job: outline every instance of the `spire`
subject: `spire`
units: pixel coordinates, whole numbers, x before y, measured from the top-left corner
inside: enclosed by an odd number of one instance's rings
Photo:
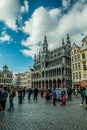
[[[67,32],[67,40],[71,39],[69,38],[69,34]]]
[[[44,42],[44,44],[47,44],[47,41],[46,32],[45,30]]]
[[[65,43],[64,42],[64,38],[62,38],[62,45],[63,47]]]
[[[68,46],[71,47],[71,43],[70,38],[68,32],[67,35],[66,41]]]
[[[48,51],[48,46],[46,34],[46,30],[45,33],[43,46],[43,51],[46,52]]]
[[[36,53],[34,56],[34,61],[36,61]]]

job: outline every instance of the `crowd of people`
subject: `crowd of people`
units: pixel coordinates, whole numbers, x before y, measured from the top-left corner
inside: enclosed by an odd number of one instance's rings
[[[85,100],[86,108],[87,106],[87,86],[86,88],[82,88],[81,90],[74,88],[75,89],[69,88],[68,87],[66,91],[63,87],[60,94],[60,96],[58,95],[59,93],[56,89],[55,87],[52,89],[45,88],[47,89],[42,88],[38,89],[36,86],[34,89],[30,88],[26,91],[26,88],[27,87],[21,88],[21,87],[15,90],[13,87],[8,87],[10,88],[0,86],[0,111],[5,111],[7,98],[8,98],[9,102],[9,109],[8,107],[7,111],[13,111],[14,109],[14,105],[13,100],[14,102],[14,96],[15,98],[17,94],[18,98],[18,103],[21,104],[22,104],[22,101],[25,100],[25,97],[27,91],[28,95],[27,93],[28,97],[27,97],[30,102],[31,98],[31,95],[33,95],[33,100],[37,100],[36,101],[38,100],[38,95],[40,92],[41,98],[45,98],[45,102],[52,102],[53,105],[56,106],[56,103],[59,101],[61,101],[61,106],[66,106],[66,101],[68,100],[72,100],[72,95],[74,95],[77,99],[79,96],[79,94],[81,98],[82,96],[82,100],[80,105],[83,105]]]

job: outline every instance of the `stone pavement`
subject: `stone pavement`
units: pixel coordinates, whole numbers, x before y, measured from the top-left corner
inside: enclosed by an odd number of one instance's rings
[[[42,100],[40,96],[38,99],[38,101],[34,101],[31,99],[30,103],[27,99],[27,95],[24,101],[22,105],[18,105],[17,96],[14,101],[15,108],[14,112],[9,112],[6,110],[5,112],[1,112],[0,115],[0,130],[87,130],[87,110],[84,109],[84,107],[80,106],[81,98],[76,99],[75,97],[72,101],[67,101],[67,106],[63,107],[61,107],[61,103],[59,101],[56,106],[53,106],[52,103],[45,103],[44,98]],[[7,102],[7,109],[8,107],[8,100]]]

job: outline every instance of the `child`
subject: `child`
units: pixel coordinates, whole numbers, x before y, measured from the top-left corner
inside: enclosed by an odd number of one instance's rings
[[[62,100],[62,104],[60,105],[65,106],[66,104],[66,95],[65,90],[62,90],[61,94]]]

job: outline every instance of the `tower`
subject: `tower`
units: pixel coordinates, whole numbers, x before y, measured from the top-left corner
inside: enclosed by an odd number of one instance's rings
[[[6,72],[4,73],[8,72],[8,68],[7,65],[4,65],[3,68],[3,72]]]
[[[70,38],[68,33],[67,36],[66,41],[68,46],[71,47],[71,43]]]
[[[36,64],[36,53],[34,57],[34,61]]]
[[[43,48],[43,52],[46,52],[44,53],[48,52],[48,47],[47,38],[45,34],[44,39]]]

